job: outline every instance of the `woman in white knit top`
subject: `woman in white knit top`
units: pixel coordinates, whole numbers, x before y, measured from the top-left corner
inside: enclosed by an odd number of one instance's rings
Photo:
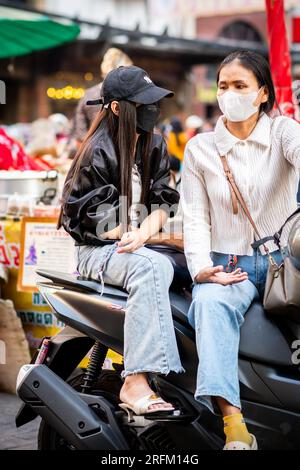
[[[220,156],[225,155],[230,169],[254,220],[263,236],[273,235],[297,207],[296,199],[299,177],[300,155],[300,125],[292,119],[281,116],[272,119],[269,115],[275,103],[275,92],[268,63],[261,55],[247,51],[230,54],[221,64],[217,78],[218,89],[217,96],[222,113],[213,132],[200,134],[190,140],[186,148],[182,177],[181,200],[183,212],[185,252],[189,269],[194,282],[192,303],[189,312],[189,321],[195,328],[199,361],[195,398],[205,405],[213,412],[221,411],[224,419],[224,429],[226,436],[226,448],[257,449],[256,438],[249,433],[242,417],[239,391],[238,362],[239,330],[247,310],[253,300],[263,296],[268,264],[267,257],[261,247],[254,249],[250,246],[255,240],[253,229],[240,206],[237,215],[233,211],[230,188],[224,172]],[[281,261],[281,254],[276,245],[269,241],[267,245],[277,263]]]

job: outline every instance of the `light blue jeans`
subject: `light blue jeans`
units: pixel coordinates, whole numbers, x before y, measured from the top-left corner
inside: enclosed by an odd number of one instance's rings
[[[173,267],[169,259],[162,254],[148,248],[142,247],[132,253],[116,253],[117,246],[115,242],[111,245],[97,246],[86,245],[77,247],[77,271],[83,276],[125,288],[128,292],[124,328],[124,369],[122,378],[136,373],[147,372],[158,373],[166,375],[171,371],[179,373],[184,371],[179,357],[169,297],[169,288],[172,282],[174,274]]]
[[[261,299],[263,295],[268,267],[268,258],[257,249],[252,256],[237,256],[237,263],[235,268],[240,268],[248,273],[248,279],[239,283],[225,286],[213,283],[194,283],[192,294],[193,299],[188,314],[188,320],[195,330],[197,349],[199,359],[195,399],[205,405],[213,412],[218,412],[211,397],[222,397],[234,406],[241,408],[238,374],[238,354],[240,335],[240,328],[243,323],[245,314],[253,301]],[[225,269],[229,260],[229,255],[215,252],[211,252],[211,256],[214,266],[223,265]],[[277,263],[282,262],[282,256],[279,250],[271,254]]]

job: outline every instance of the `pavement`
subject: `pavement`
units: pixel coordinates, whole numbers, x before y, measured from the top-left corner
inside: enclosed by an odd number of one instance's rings
[[[0,450],[37,450],[37,433],[40,420],[38,417],[33,421],[25,425],[20,428],[16,428],[15,423],[15,417],[22,402],[16,395],[13,395],[4,393],[0,393]]]

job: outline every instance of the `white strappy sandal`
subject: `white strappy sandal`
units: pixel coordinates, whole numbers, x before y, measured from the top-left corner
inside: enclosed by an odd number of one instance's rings
[[[168,412],[176,410],[173,406],[167,407],[158,407],[154,409],[149,410],[149,406],[153,405],[166,404],[164,400],[156,394],[152,393],[143,397],[139,399],[132,405],[127,403],[123,403],[119,404],[120,408],[127,412],[129,418],[131,418],[133,412],[136,415],[143,415],[155,413],[160,412]]]
[[[223,450],[258,450],[257,440],[253,434],[250,434],[252,438],[252,442],[251,445],[249,445],[243,442],[239,441],[234,441],[230,442],[224,446]]]

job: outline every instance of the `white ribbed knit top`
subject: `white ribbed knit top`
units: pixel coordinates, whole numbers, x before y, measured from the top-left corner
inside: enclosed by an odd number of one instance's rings
[[[233,214],[230,190],[219,155],[226,155],[228,164],[253,218],[262,236],[274,235],[292,212],[298,208],[296,198],[299,180],[300,154],[300,125],[291,118],[280,116],[272,119],[263,112],[251,134],[246,140],[241,140],[229,132],[224,123],[224,116],[219,117],[214,131],[200,134],[191,139],[186,146],[182,175],[181,194],[181,201],[183,213],[184,239],[185,252],[189,269],[193,279],[203,267],[212,266],[210,251],[240,255],[253,255],[251,244],[254,240],[254,231],[240,206],[238,214]],[[271,241],[266,244],[272,252],[278,247]],[[286,244],[286,234],[281,239]],[[260,253],[264,254],[263,246]],[[286,228],[290,228],[291,221]]]

